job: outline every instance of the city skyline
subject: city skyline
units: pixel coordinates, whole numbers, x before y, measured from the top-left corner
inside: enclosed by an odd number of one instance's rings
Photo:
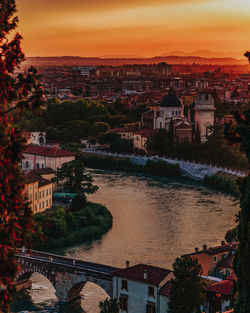
[[[22,45],[26,56],[48,56],[73,55],[90,57],[97,56],[131,56],[148,57],[158,55],[165,55],[177,50],[186,53],[191,53],[197,50],[206,50],[201,52],[202,56],[234,57],[242,59],[242,54],[247,48],[250,25],[250,2],[246,0],[215,0],[211,1],[203,0],[189,0],[169,1],[155,0],[118,1],[110,0],[106,1],[96,0],[87,3],[80,0],[64,1],[45,1],[17,0],[18,15],[20,20],[18,30],[24,38]]]

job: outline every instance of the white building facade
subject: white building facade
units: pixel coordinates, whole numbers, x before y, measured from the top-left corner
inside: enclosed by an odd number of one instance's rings
[[[168,313],[168,303],[170,287],[170,281],[173,276],[172,272],[169,270],[143,264],[139,264],[134,266],[119,270],[113,273],[113,297],[118,299],[120,306],[120,313]]]
[[[170,89],[169,93],[163,97],[163,98],[159,106],[153,106],[152,108],[154,111],[154,129],[164,129],[168,130],[171,119],[179,118],[183,118],[184,120],[184,106],[180,98],[176,96],[173,90],[174,89]]]

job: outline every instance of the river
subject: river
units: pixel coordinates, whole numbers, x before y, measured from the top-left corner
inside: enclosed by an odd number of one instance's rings
[[[142,175],[133,175],[117,172],[94,170],[90,170],[94,178],[94,183],[100,187],[95,194],[87,196],[89,200],[105,204],[113,216],[113,227],[102,239],[94,243],[75,246],[62,251],[54,251],[75,258],[124,268],[126,259],[130,261],[130,265],[144,263],[171,269],[172,264],[175,258],[183,254],[193,252],[195,247],[201,248],[204,243],[210,246],[219,245],[224,238],[225,232],[234,226],[235,215],[239,209],[239,202],[232,197],[208,188],[199,183],[186,180],[177,181]],[[27,299],[18,296],[12,308],[13,313],[22,310],[41,310],[38,312],[48,312],[48,307],[57,302],[52,296],[51,286],[46,279],[35,273],[32,278],[34,283]],[[83,299],[81,304],[86,313],[97,313],[99,300],[106,297],[105,292],[99,288],[90,284],[86,284],[82,291]],[[50,311],[59,312],[77,312],[81,310],[65,307]]]

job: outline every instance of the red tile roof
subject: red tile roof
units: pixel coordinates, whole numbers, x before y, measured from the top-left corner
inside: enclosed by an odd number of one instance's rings
[[[40,168],[38,169],[33,169],[33,171],[35,174],[42,175],[50,174],[54,174],[56,172],[51,168]]]
[[[170,296],[171,286],[171,282],[169,281],[167,282],[160,288],[159,293],[161,295],[169,297]]]
[[[157,129],[141,129],[136,131],[135,130],[134,134],[141,135],[143,137],[151,137],[158,133],[160,131]]]
[[[224,295],[229,295],[233,293],[234,287],[234,281],[226,279],[227,280],[220,281],[206,287],[205,290],[208,292]]]
[[[211,247],[207,249],[200,250],[196,252],[188,254],[185,255],[189,255],[189,256],[198,254],[205,253],[209,255],[212,255],[217,254],[223,252],[231,251],[235,251],[237,248],[237,244],[229,243],[231,244],[220,245],[222,246]]]
[[[56,147],[43,146],[35,145],[29,144],[31,145],[28,145],[24,153],[31,154],[46,156],[51,157],[57,157],[70,156],[74,156],[74,153],[59,149]]]
[[[51,181],[50,181],[46,179],[40,178],[38,185],[40,187],[51,184]]]
[[[122,133],[127,132],[131,132],[133,133],[138,130],[137,128],[133,127],[123,127],[121,128],[114,128],[109,130],[109,132]]]
[[[114,276],[122,277],[131,280],[142,282],[158,286],[163,279],[171,272],[170,270],[156,267],[148,265],[143,264],[140,264],[133,266],[123,269],[112,272]],[[144,279],[144,275],[145,271],[147,273],[147,277],[148,278]]]
[[[29,184],[33,183],[38,182],[38,186],[41,187],[52,183],[49,180],[45,179],[40,176],[36,174],[34,170],[30,171],[26,171],[23,173],[24,175],[25,184]]]
[[[229,254],[228,256],[222,259],[218,262],[217,261],[217,266],[220,267],[227,267],[232,268],[233,258],[233,254]]]
[[[40,178],[33,172],[31,171],[25,171],[27,172],[23,172],[24,176],[24,178],[25,184],[29,184],[39,181]]]

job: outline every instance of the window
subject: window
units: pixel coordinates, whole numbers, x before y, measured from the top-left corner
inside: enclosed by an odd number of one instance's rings
[[[148,302],[146,306],[146,313],[156,313],[156,310],[155,303]]]
[[[36,168],[39,169],[40,165],[39,167],[39,163],[36,163]]]
[[[32,194],[30,194],[30,201],[32,201]]]
[[[49,190],[49,195],[51,195],[51,187]]]
[[[44,199],[44,189],[42,192],[42,196]]]
[[[177,111],[175,111],[175,115],[177,115]]]
[[[208,95],[206,93],[205,97],[205,100],[208,101]]]
[[[121,295],[119,303],[120,305],[120,309],[123,311],[127,311],[128,309],[128,296],[124,295]]]
[[[230,270],[226,269],[225,273],[227,277],[228,276],[230,275]]]
[[[37,192],[35,192],[35,200],[37,200]]]
[[[41,190],[39,193],[39,199],[41,199]]]
[[[42,208],[44,208],[44,200],[42,203]]]
[[[41,203],[39,203],[39,208],[41,211]]]
[[[49,201],[49,205],[51,206],[51,198]]]
[[[46,207],[48,207],[48,200],[46,200]]]
[[[128,290],[128,281],[124,279],[122,279],[122,287],[120,287],[124,290]]]
[[[44,168],[44,164],[42,164],[42,168]]]
[[[227,256],[226,252],[225,254],[222,254],[222,259],[223,259]]]
[[[25,167],[28,168],[29,168],[29,162],[27,160],[25,163]]]
[[[213,258],[213,262],[216,262],[217,260],[217,256],[214,256]]]
[[[172,116],[174,116],[174,111],[172,111]]]
[[[46,196],[48,196],[48,189],[46,189]]]
[[[37,205],[35,203],[35,213],[37,210]]]
[[[148,286],[148,296],[150,297],[154,297],[155,296],[154,293],[154,287],[152,286]]]

